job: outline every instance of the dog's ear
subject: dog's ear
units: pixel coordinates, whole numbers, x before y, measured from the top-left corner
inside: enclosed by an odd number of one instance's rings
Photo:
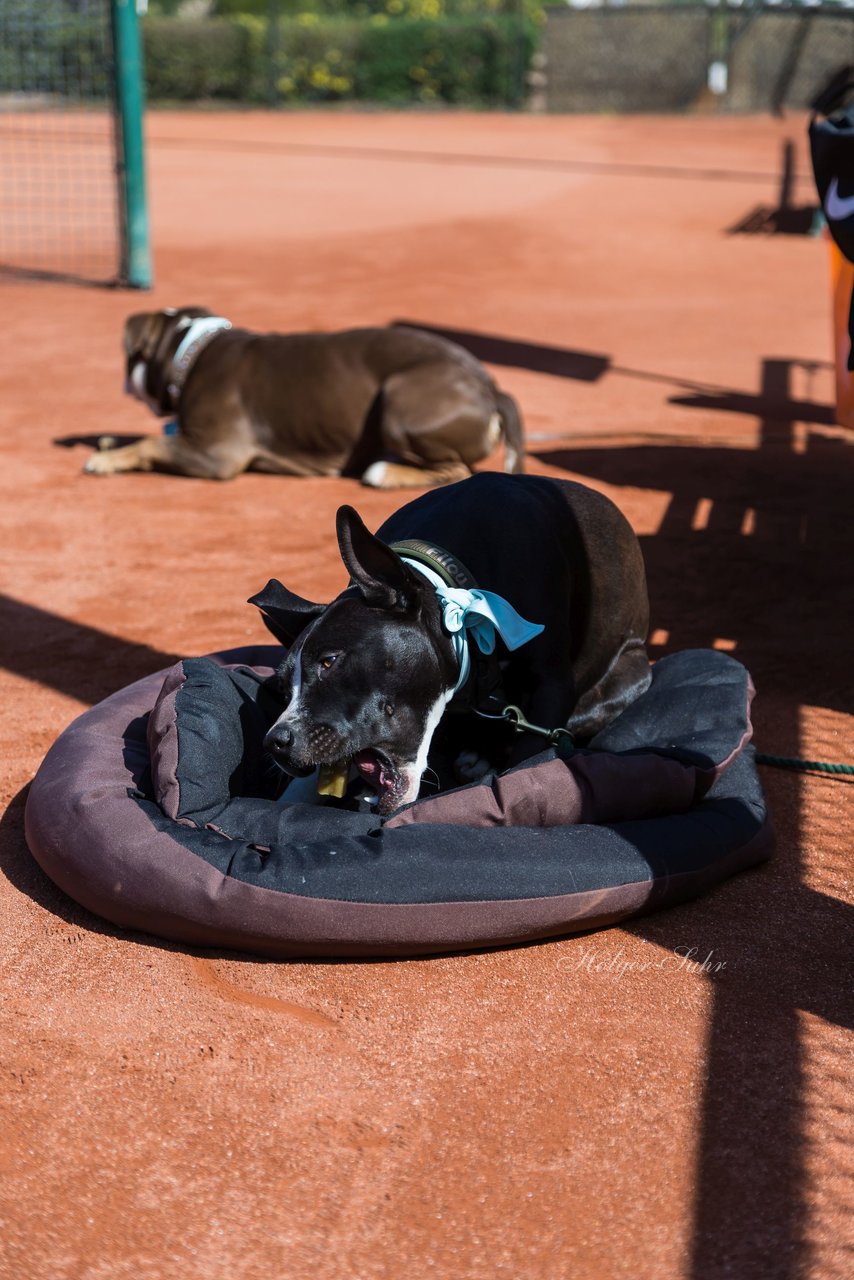
[[[173,316],[177,316],[181,319],[194,319],[211,316],[214,314],[209,308],[195,305],[191,306],[183,306],[171,309],[163,314],[170,314]]]
[[[126,355],[137,354],[148,361],[154,356],[162,340],[171,337],[179,324],[187,325],[194,319],[213,315],[208,308],[193,306],[179,308],[169,307],[159,311],[134,313],[126,318],[123,333],[123,344]]]
[[[123,333],[123,347],[126,355],[140,355],[144,358],[149,359],[159,340],[159,337],[166,322],[162,312],[140,312],[128,316],[125,322]]]
[[[271,579],[261,591],[249,599],[248,603],[254,604],[261,610],[266,626],[278,640],[287,646],[291,645],[308,625],[325,610],[326,606],[305,600],[291,592],[275,579]]]
[[[343,506],[337,511],[336,528],[340,552],[346,568],[368,604],[384,608],[409,610],[417,606],[419,599],[418,580],[392,549],[370,533],[355,510],[348,506]]]

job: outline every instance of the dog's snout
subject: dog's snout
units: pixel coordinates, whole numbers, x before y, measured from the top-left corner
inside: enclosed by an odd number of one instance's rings
[[[298,763],[300,757],[294,749],[295,739],[294,729],[286,723],[279,722],[272,726],[265,737],[263,743],[265,749],[274,759],[279,768],[284,772],[295,777],[304,777],[310,774],[314,765]],[[291,755],[297,755],[297,760],[293,759]]]
[[[286,724],[278,723],[271,728],[264,740],[264,748],[275,756],[287,753],[293,745],[294,735],[290,727]]]

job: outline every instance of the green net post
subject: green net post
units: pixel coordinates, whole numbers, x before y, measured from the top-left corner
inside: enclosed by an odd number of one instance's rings
[[[145,175],[143,134],[144,95],[140,33],[137,12],[137,0],[111,0],[111,10],[116,70],[115,76],[120,154],[118,164],[123,233],[121,283],[138,288],[151,288],[152,271]]]

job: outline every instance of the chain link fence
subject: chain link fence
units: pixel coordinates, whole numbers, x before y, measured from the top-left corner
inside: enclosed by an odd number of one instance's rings
[[[761,112],[808,108],[811,98],[841,65],[854,62],[854,10],[835,5],[821,7],[785,6],[750,3],[744,6],[653,5],[580,9],[563,6],[548,7],[541,56],[546,109],[557,112],[671,112],[715,108],[736,112]]]
[[[117,138],[113,94],[114,58],[109,0],[0,0],[0,271],[107,283],[117,279],[121,257],[121,215],[117,177]]]

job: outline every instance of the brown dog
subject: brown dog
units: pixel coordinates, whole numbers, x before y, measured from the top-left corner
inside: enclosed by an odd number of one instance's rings
[[[157,416],[177,415],[174,433],[146,437],[136,443],[95,453],[84,467],[89,474],[156,469],[212,479],[229,479],[249,469],[293,476],[352,475],[377,488],[441,485],[469,477],[474,464],[484,459],[504,436],[506,471],[521,471],[525,445],[519,412],[512,398],[498,389],[482,365],[466,350],[438,336],[410,327],[368,328],[329,334],[255,335],[197,306],[130,316],[124,331],[128,393],[144,401]]]

